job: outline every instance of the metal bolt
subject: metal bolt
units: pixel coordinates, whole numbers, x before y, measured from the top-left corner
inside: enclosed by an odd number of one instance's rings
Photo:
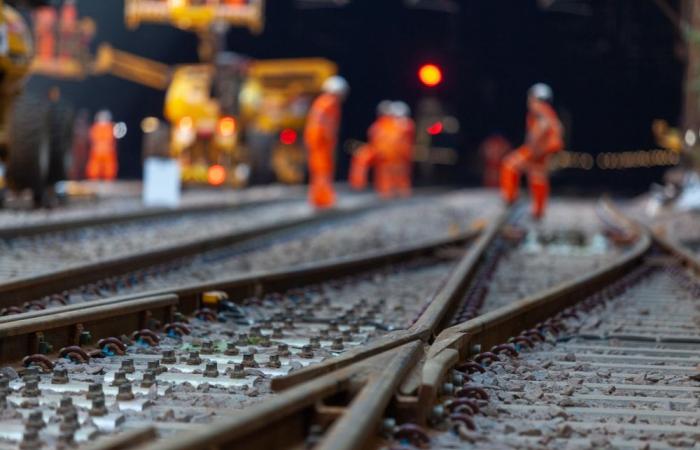
[[[284,322],[284,329],[291,330],[295,328],[294,325],[294,320],[291,318],[286,318]]]
[[[153,361],[148,361],[147,366],[147,370],[153,371],[157,374],[163,373],[164,372],[168,369],[162,366],[161,366],[159,361],[157,360],[151,360]]]
[[[239,354],[239,350],[237,347],[236,343],[232,342],[228,342],[227,345],[225,352],[224,351],[225,355],[232,356],[237,355]]]
[[[453,393],[455,389],[453,384],[451,383],[443,383],[441,387],[441,394],[444,395],[450,395]]]
[[[327,340],[329,337],[329,330],[325,329],[321,329],[320,331],[319,329],[319,335],[322,339]]]
[[[337,332],[339,331],[338,322],[334,320],[333,320],[329,323],[328,330],[332,332]]]
[[[321,348],[320,339],[318,336],[314,336],[309,338],[309,345],[310,345],[312,349],[319,349]]]
[[[99,396],[104,396],[103,391],[102,384],[98,383],[91,383],[88,387],[88,391],[86,394],[86,398],[90,400],[95,398]]]
[[[245,367],[250,367],[254,368],[259,366],[258,365],[256,361],[255,362],[254,354],[249,352],[243,355],[242,365]]]
[[[73,404],[73,401],[71,397],[64,397],[60,399],[59,406],[57,410],[58,415],[59,414],[65,414],[72,410],[76,409],[75,408]]]
[[[144,372],[140,386],[146,388],[150,388],[156,381],[156,371],[152,369],[148,369]]]
[[[280,356],[286,357],[290,355],[289,347],[288,344],[283,343],[279,343],[277,349],[277,354]]]
[[[261,335],[261,330],[260,326],[254,326],[250,327],[249,333],[251,337],[260,337]]]
[[[237,364],[233,366],[235,367],[234,368],[230,375],[231,378],[245,378],[245,369],[243,365],[241,364]]]
[[[119,386],[119,390],[116,398],[120,401],[129,401],[134,399],[135,397],[132,390],[132,386],[130,383],[126,383]]]
[[[297,355],[300,357],[306,359],[310,359],[314,357],[313,347],[310,345],[303,345],[301,352]]]
[[[59,448],[71,447],[75,444],[74,439],[74,431],[69,430],[65,430],[60,433],[58,438]]]
[[[79,344],[80,346],[84,346],[90,344],[92,340],[92,336],[90,332],[88,331],[82,331],[79,336]]]
[[[38,386],[39,384],[38,380],[32,379],[25,382],[22,394],[23,397],[38,397],[41,393],[41,392]]]
[[[39,438],[39,430],[35,428],[26,428],[23,433],[22,440],[19,445],[19,450],[37,450],[43,447],[43,442]]]
[[[248,335],[245,333],[239,333],[237,339],[238,337],[236,344],[242,346],[247,346],[248,344]]]
[[[34,366],[30,366],[25,369],[22,378],[25,382],[34,380],[38,382],[40,378],[39,377],[39,373],[38,368]]]
[[[175,354],[173,350],[164,350],[162,353],[162,358],[161,356],[160,363],[163,364],[176,364],[176,359]]]
[[[186,361],[187,365],[197,365],[201,364],[202,361],[200,357],[198,352],[194,351],[193,351],[191,352],[190,352],[188,357]]]
[[[335,338],[334,338],[331,346],[331,350],[338,351],[342,351],[344,348],[343,341],[342,337],[337,337]]]
[[[25,427],[28,428],[37,429],[37,430],[45,427],[46,423],[44,422],[43,415],[42,411],[38,410],[34,410],[29,413],[27,420],[25,423]]]
[[[276,328],[273,328],[272,338],[275,339],[280,339],[284,338],[284,334],[282,328],[278,327],[274,327]]]
[[[56,368],[53,372],[51,383],[54,384],[67,384],[69,381],[68,375],[68,371],[64,368]]]
[[[129,380],[128,380],[125,372],[120,370],[120,371],[115,372],[113,381],[112,382],[112,386],[120,386],[129,382]]]
[[[105,397],[97,397],[92,400],[91,410],[90,408],[89,413],[92,416],[100,417],[109,414],[106,406]]]
[[[121,370],[126,373],[133,373],[135,372],[135,368],[133,359],[123,359],[121,363]]]
[[[262,335],[259,345],[262,347],[270,347],[272,344],[270,340],[270,336],[268,335]]]
[[[219,373],[216,362],[208,362],[206,365],[205,371],[203,372],[203,376],[206,377],[215,378],[219,376]]]
[[[211,341],[204,341],[201,346],[200,351],[201,354],[209,355],[214,353],[214,349],[213,342]]]
[[[439,423],[445,416],[445,410],[444,406],[440,405],[436,405],[431,411],[430,418],[429,416],[429,421],[433,424]]]
[[[65,432],[69,431],[74,432],[78,429],[80,425],[79,425],[77,412],[74,408],[64,414],[61,422],[59,428],[60,431]]]
[[[279,355],[275,354],[271,354],[267,363],[266,366],[270,368],[279,368],[281,367],[281,363],[279,357]]]

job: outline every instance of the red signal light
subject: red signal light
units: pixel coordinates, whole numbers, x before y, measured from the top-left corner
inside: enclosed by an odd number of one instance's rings
[[[232,117],[225,117],[220,119],[218,126],[219,126],[219,133],[223,136],[231,136],[235,133],[236,129],[236,120]]]
[[[226,170],[223,166],[219,165],[214,165],[209,168],[207,174],[207,179],[210,185],[215,186],[220,186],[225,182],[227,177]]]
[[[419,70],[418,75],[420,80],[425,86],[430,87],[434,87],[438,85],[442,82],[443,77],[442,70],[437,65],[433,64],[424,64]]]
[[[292,129],[284,129],[280,134],[280,142],[286,145],[292,145],[296,143],[298,136],[296,131]]]
[[[426,129],[427,133],[434,136],[439,134],[443,132],[444,127],[442,123],[440,122],[435,122],[435,123],[431,125]]]

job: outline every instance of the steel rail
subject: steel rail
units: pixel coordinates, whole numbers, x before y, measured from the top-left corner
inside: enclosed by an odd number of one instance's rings
[[[304,368],[286,376],[273,379],[272,384],[273,390],[283,390],[315,378],[322,374],[334,371],[366,358],[386,351],[417,339],[427,342],[434,337],[444,317],[456,307],[456,303],[462,298],[478,267],[484,256],[486,250],[497,236],[502,226],[509,217],[509,211],[503,211],[484,231],[466,252],[445,283],[438,291],[428,307],[416,322],[407,330],[400,330],[386,336],[365,347],[347,352],[338,357],[327,360],[320,364]]]
[[[464,355],[476,350],[475,344],[485,346],[501,337],[536,323],[581,299],[584,294],[595,288],[589,283],[606,283],[619,278],[644,257],[651,247],[651,237],[641,232],[635,246],[621,258],[592,273],[519,302],[517,306],[509,306],[445,330],[438,328],[455,308],[489,243],[496,237],[506,217],[501,217],[497,224],[490,227],[472,246],[435,299],[435,306],[428,309],[411,330],[396,332],[370,348],[352,352],[321,364],[322,368],[313,370],[301,369],[302,377],[291,375],[283,385],[288,389],[279,394],[274,404],[265,402],[256,409],[247,410],[243,418],[230,419],[186,437],[169,439],[142,446],[137,450],[158,450],[167,449],[189,450],[201,448],[222,449],[247,448],[295,448],[308,441],[298,436],[309,432],[309,416],[300,413],[301,409],[319,401],[319,396],[304,397],[303,393],[320,389],[332,380],[339,384],[351,374],[365,389],[355,390],[352,398],[344,400],[345,406],[326,411],[331,417],[318,423],[323,426],[331,424],[326,435],[313,442],[323,449],[362,449],[376,433],[379,421],[390,402],[401,417],[414,418],[425,415],[423,406],[430,401],[446,371]],[[381,361],[387,369],[381,372],[365,370],[370,361]],[[298,420],[292,429],[280,425],[281,413],[287,421]],[[325,394],[330,398],[345,390],[337,388]],[[403,383],[416,389],[407,392]],[[486,337],[492,331],[496,337]],[[427,348],[436,333],[435,341]]]
[[[141,210],[123,213],[90,217],[57,220],[52,222],[44,223],[0,227],[0,239],[13,239],[21,237],[29,237],[44,234],[69,231],[80,228],[107,225],[111,225],[142,220],[165,218],[188,214],[203,214],[215,212],[244,210],[253,207],[269,205],[290,201],[302,198],[291,196],[287,198],[279,198],[256,200],[247,200],[236,203],[222,202],[217,204],[184,206],[179,208],[149,208]]]
[[[16,306],[26,302],[103,279],[177,259],[194,255],[225,246],[254,242],[258,240],[271,239],[279,235],[307,226],[366,212],[379,207],[382,203],[370,203],[370,204],[352,208],[327,211],[299,219],[289,219],[265,226],[233,233],[229,233],[200,239],[188,243],[172,245],[155,250],[140,252],[87,264],[70,267],[52,272],[8,281],[0,284],[0,307]]]
[[[213,290],[227,292],[231,301],[242,300],[251,296],[299,287],[322,281],[360,273],[425,256],[432,255],[444,248],[463,245],[475,238],[480,232],[475,229],[452,237],[349,257],[340,258],[325,262],[308,264],[295,268],[265,272],[259,272],[218,281],[189,285],[174,289],[166,289],[115,297],[31,312],[0,317],[0,363],[13,363],[27,355],[39,353],[40,347],[46,348],[47,344],[56,349],[70,345],[77,345],[80,332],[89,332],[93,341],[112,336],[126,335],[143,328],[149,328],[148,321],[158,320],[161,324],[171,320],[175,312],[190,314],[203,306],[201,301],[202,293]],[[103,316],[103,311],[110,311],[116,319],[105,328],[102,322],[94,319]],[[139,305],[133,310],[132,305]]]

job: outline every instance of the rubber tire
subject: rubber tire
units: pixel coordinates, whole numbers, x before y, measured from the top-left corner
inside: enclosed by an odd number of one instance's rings
[[[15,190],[32,189],[35,206],[41,206],[45,205],[51,156],[51,140],[49,122],[49,106],[47,102],[31,95],[23,94],[15,100],[8,124],[8,137],[7,180],[9,187]]]
[[[49,110],[50,144],[50,161],[48,177],[48,183],[52,185],[60,181],[67,180],[68,176],[67,172],[71,165],[74,130],[75,114],[73,108],[66,104],[60,102],[52,105]]]

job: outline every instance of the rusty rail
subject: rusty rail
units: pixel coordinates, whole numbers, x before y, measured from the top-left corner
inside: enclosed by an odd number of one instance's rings
[[[187,436],[180,436],[136,448],[140,450],[178,449],[297,448],[309,444],[310,423],[314,422],[329,430],[312,443],[323,449],[364,449],[376,433],[382,414],[390,403],[399,416],[421,421],[445,373],[463,356],[504,339],[525,327],[529,327],[575,303],[600,287],[619,278],[643,259],[651,247],[649,234],[641,233],[636,245],[620,259],[592,273],[535,296],[448,329],[440,330],[466,289],[488,245],[498,234],[506,215],[477,239],[434,300],[434,304],[410,330],[399,331],[368,347],[325,362],[315,370],[302,369],[276,385],[287,389],[273,399],[232,418]],[[415,390],[406,392],[402,384],[408,377]],[[332,398],[341,405],[323,403]],[[436,334],[432,346],[424,350]],[[400,395],[394,396],[399,386]]]
[[[149,208],[143,210],[111,215],[60,220],[48,223],[44,223],[6,227],[0,227],[0,239],[12,239],[20,237],[28,237],[43,234],[68,231],[74,229],[94,226],[111,225],[141,220],[172,217],[185,214],[202,214],[220,211],[229,211],[244,210],[248,208],[274,204],[292,200],[299,197],[268,199],[252,201],[253,200],[242,201],[238,203],[223,203],[207,205],[194,205],[174,209],[164,208]]]
[[[475,229],[456,236],[384,251],[373,252],[352,257],[341,258],[324,263],[314,263],[295,268],[240,276],[225,280],[191,285],[176,289],[166,289],[137,294],[113,297],[82,303],[0,317],[0,363],[14,363],[25,355],[37,353],[42,342],[56,349],[69,345],[76,345],[80,331],[90,332],[93,341],[106,337],[127,334],[145,327],[146,321],[153,319],[166,323],[175,311],[188,314],[201,307],[201,296],[203,292],[214,290],[227,292],[231,300],[236,301],[255,295],[298,287],[320,281],[359,273],[438,252],[443,248],[465,244],[480,233]],[[94,318],[105,317],[105,311],[114,314],[115,320],[106,325]]]
[[[366,358],[418,339],[428,342],[436,333],[442,320],[462,297],[474,275],[478,266],[482,259],[486,250],[496,237],[501,227],[509,217],[509,211],[505,211],[495,221],[491,223],[465,254],[444,285],[436,294],[430,305],[413,326],[408,330],[403,330],[392,333],[363,348],[347,352],[338,357],[330,359],[320,364],[304,368],[286,376],[273,379],[272,386],[274,390],[282,390],[317,377],[322,374],[334,371]]]
[[[284,233],[306,226],[330,220],[336,220],[354,214],[365,212],[380,206],[376,203],[354,208],[328,211],[300,219],[291,219],[266,226],[197,240],[189,243],[174,245],[152,251],[146,251],[83,265],[71,267],[53,272],[9,281],[0,285],[0,307],[15,306],[48,295],[60,292],[106,278],[139,269],[208,251],[224,246],[247,243],[253,243],[259,240],[271,239]]]

